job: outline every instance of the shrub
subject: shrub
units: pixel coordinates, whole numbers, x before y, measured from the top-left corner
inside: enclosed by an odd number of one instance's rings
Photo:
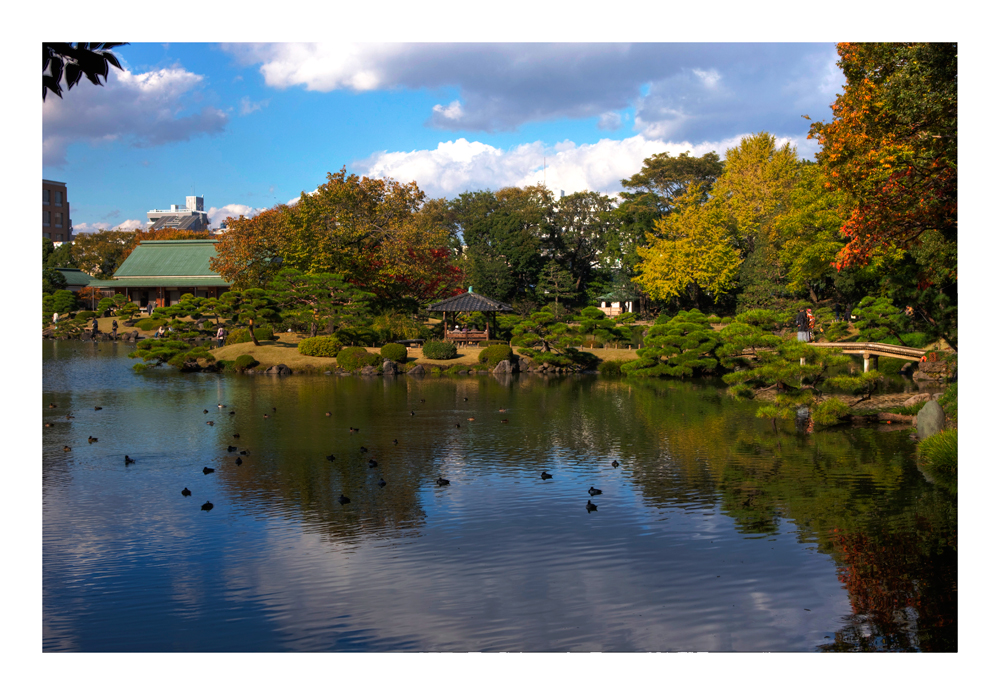
[[[91,311],[82,311],[77,313],[74,317],[76,319],[89,320],[98,315],[97,312]]]
[[[306,338],[299,342],[298,347],[299,354],[310,356],[336,358],[343,348],[342,344],[335,336],[316,336],[318,337]]]
[[[356,346],[343,348],[336,356],[337,363],[342,369],[353,371],[368,365],[375,366],[380,365],[382,360],[380,356],[370,353],[363,347]]]
[[[407,350],[405,346],[398,343],[388,343],[381,348],[380,353],[383,358],[391,360],[398,363],[405,363],[407,358]]]
[[[232,362],[231,367],[234,371],[242,372],[257,366],[259,363],[252,355],[244,354],[239,356]]]
[[[949,386],[937,401],[944,411],[947,417],[955,421],[958,419],[958,384],[954,383]]]
[[[423,353],[426,358],[438,360],[452,359],[457,356],[457,348],[454,343],[437,341],[428,341],[423,346]]]
[[[237,344],[251,341],[248,328],[240,328],[231,332],[225,341],[225,345]],[[254,334],[258,341],[275,339],[272,327],[268,325],[265,325],[254,329]]]
[[[958,430],[953,429],[942,431],[927,438],[918,445],[918,453],[921,461],[931,473],[951,475],[957,474],[958,456]]]
[[[511,349],[507,344],[501,345],[494,345],[486,348],[481,351],[478,357],[479,363],[486,363],[491,370],[500,362],[509,359],[513,353]]]
[[[166,319],[160,318],[146,318],[148,319],[143,319],[136,322],[135,327],[136,328],[143,331],[150,331],[158,329],[161,326],[167,323]]]

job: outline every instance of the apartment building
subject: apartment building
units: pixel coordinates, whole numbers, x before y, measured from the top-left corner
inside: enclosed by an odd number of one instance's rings
[[[55,242],[63,242],[72,241],[72,225],[70,215],[70,207],[68,201],[66,183],[43,179],[43,237],[48,238]]]

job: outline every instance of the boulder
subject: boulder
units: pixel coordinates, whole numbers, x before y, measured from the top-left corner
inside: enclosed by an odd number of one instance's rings
[[[398,374],[397,362],[389,359],[383,360],[382,369],[383,376],[394,376]]]
[[[902,405],[905,407],[913,406],[919,403],[925,402],[931,399],[930,394],[926,393],[918,393],[906,400]]]
[[[917,436],[921,441],[943,430],[945,422],[945,414],[941,406],[935,400],[930,400],[921,409],[916,416],[917,432]]]
[[[374,366],[366,365],[360,369],[360,374],[364,376],[378,376],[378,371]]]
[[[425,370],[423,365],[418,364],[407,372],[408,375],[413,376],[424,376]]]
[[[264,373],[268,374],[285,375],[290,375],[293,371],[284,364],[279,364],[271,367]]]

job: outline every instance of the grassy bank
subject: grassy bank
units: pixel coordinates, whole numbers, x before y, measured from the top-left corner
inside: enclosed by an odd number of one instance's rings
[[[334,369],[337,365],[335,358],[315,357],[300,354],[297,349],[298,342],[307,336],[301,334],[285,333],[276,335],[276,339],[272,341],[262,341],[259,347],[250,342],[226,346],[212,349],[212,354],[218,359],[231,361],[244,354],[250,355],[261,364],[259,368],[266,368],[279,364],[285,364],[295,372],[321,372]],[[482,348],[476,347],[459,347],[457,357],[447,360],[435,360],[425,357],[421,348],[408,348],[407,362],[421,364],[428,368],[435,367],[446,369],[456,365],[465,367],[479,365],[478,358]],[[637,357],[635,350],[594,348],[584,350],[595,355],[602,360],[631,360]],[[380,348],[365,347],[369,353],[379,354]]]

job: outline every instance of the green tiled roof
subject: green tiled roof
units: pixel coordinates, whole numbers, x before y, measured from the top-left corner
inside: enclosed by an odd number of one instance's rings
[[[131,278],[113,280],[92,280],[90,284],[95,287],[111,289],[116,288],[141,287],[229,287],[230,283],[217,276],[212,277],[200,276],[174,276],[164,277],[153,277]]]
[[[85,272],[75,268],[56,268],[64,277],[67,285],[79,286],[88,286],[94,282],[95,278]]]
[[[221,281],[219,274],[209,269],[209,262],[216,252],[216,240],[199,239],[193,240],[141,241],[114,274],[115,281],[128,281],[131,286],[138,286],[137,281],[141,279],[157,280],[153,284],[174,286],[179,284],[206,285],[210,280]],[[223,281],[217,284],[230,284]]]

